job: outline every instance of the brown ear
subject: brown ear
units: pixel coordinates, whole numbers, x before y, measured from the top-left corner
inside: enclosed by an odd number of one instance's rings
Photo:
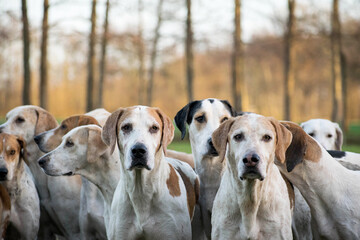
[[[282,163],[285,163],[286,157],[286,151],[291,143],[292,139],[292,135],[290,131],[284,126],[279,123],[280,122],[273,118],[268,118],[271,123],[275,129],[276,135],[276,148],[275,153],[276,159]]]
[[[118,130],[117,129],[117,125],[118,121],[123,113],[124,112],[124,108],[120,108],[114,112],[108,117],[104,126],[103,127],[101,136],[103,141],[106,145],[110,147],[111,151],[109,152],[112,154],[115,148],[116,143],[117,139]]]
[[[165,156],[166,154],[166,150],[168,145],[172,142],[174,135],[174,126],[171,120],[162,110],[158,109],[156,109],[156,111],[158,114],[163,124],[162,131],[161,145],[162,145]]]
[[[17,140],[20,146],[20,159],[22,158],[25,162],[28,166],[29,164],[27,157],[26,142],[22,137],[18,136],[16,136],[17,138]]]
[[[342,147],[343,141],[343,133],[340,127],[337,123],[334,123],[336,130],[336,135],[335,146],[335,150],[336,150],[340,151]]]
[[[103,141],[101,137],[101,128],[97,129],[91,128],[87,128],[88,132],[88,140],[87,153],[87,157],[90,161],[90,163],[92,159],[93,161],[100,158],[97,157],[103,156],[103,154],[109,149],[108,147]]]
[[[100,125],[97,120],[93,117],[85,115],[80,115],[78,121],[78,126],[87,125],[94,124],[100,126]]]
[[[219,155],[220,162],[221,161],[223,161],[225,157],[226,152],[226,148],[228,140],[228,134],[234,122],[234,119],[229,119],[221,124],[213,133],[212,136],[212,140],[213,144]]]
[[[37,120],[35,128],[35,136],[39,135],[41,133],[57,127],[58,124],[56,120],[50,113],[43,109],[40,108],[35,110],[37,116]]]

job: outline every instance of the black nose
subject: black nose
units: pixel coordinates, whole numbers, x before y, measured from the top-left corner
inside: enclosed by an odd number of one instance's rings
[[[34,140],[36,144],[39,144],[41,140],[41,136],[39,135],[38,135],[34,137]]]
[[[0,133],[4,132],[3,131],[3,127],[0,127]]]
[[[39,159],[38,163],[43,169],[48,161],[48,157],[46,156],[47,157],[43,157]]]
[[[147,151],[147,149],[145,145],[141,143],[138,143],[134,145],[131,150],[132,157],[137,158],[142,158],[146,155]]]
[[[208,144],[208,149],[209,149],[208,151],[210,155],[214,156],[218,156],[218,154],[213,144],[212,139],[213,138],[209,138],[207,142]]]
[[[212,143],[212,138],[209,138],[208,141],[209,146],[213,148],[214,148],[213,141]]]
[[[255,167],[258,163],[260,160],[260,156],[255,153],[249,153],[251,154],[247,154],[243,159],[243,163],[244,163],[246,167]]]
[[[2,180],[6,178],[8,171],[6,168],[0,168],[0,179]]]

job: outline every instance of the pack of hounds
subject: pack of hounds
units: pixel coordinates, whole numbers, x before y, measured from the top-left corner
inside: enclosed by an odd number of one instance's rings
[[[248,112],[236,113],[227,100],[205,99],[191,102],[178,111],[174,119],[183,139],[188,132],[192,150],[192,154],[167,149],[174,136],[174,122],[159,108],[136,106],[118,109],[112,113],[100,108],[81,115],[70,116],[59,124],[49,112],[37,106],[19,106],[8,112],[5,123],[0,126],[0,227],[2,239],[119,239],[123,240],[148,239],[160,240],[183,239],[360,239],[360,172],[360,154],[341,151],[343,136],[338,124],[322,119],[312,119],[300,125]]]

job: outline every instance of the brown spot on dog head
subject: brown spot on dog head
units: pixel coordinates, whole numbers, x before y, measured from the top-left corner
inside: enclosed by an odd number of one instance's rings
[[[276,140],[276,144],[275,155],[277,159],[278,160],[282,163],[285,163],[286,156],[285,155],[287,149],[291,143],[292,137],[292,133],[288,130],[275,119],[273,118],[268,118],[270,122],[273,126],[275,130]]]
[[[234,119],[229,119],[224,122],[213,132],[212,137],[212,141],[215,148],[219,154],[219,158],[222,162],[224,160],[226,152],[226,147],[228,140],[228,134],[234,122]]]
[[[187,196],[187,202],[190,219],[194,218],[193,217],[195,206],[198,200],[199,194],[199,181],[197,178],[193,185],[191,182],[191,181],[183,171],[179,168],[175,169],[177,170],[181,177],[183,181],[186,188]]]
[[[317,142],[311,137],[298,125],[294,123],[290,122],[281,122],[281,124],[285,126],[292,134],[292,141],[286,152],[286,163],[287,171],[290,172],[295,168],[295,166],[302,162],[304,159],[315,162],[318,162],[321,156],[321,149]]]
[[[176,197],[176,196],[180,196],[181,193],[180,188],[178,175],[177,175],[175,170],[171,164],[169,164],[170,171],[169,176],[169,177],[166,182],[167,184],[168,189],[171,196]]]
[[[343,133],[340,127],[337,123],[335,123],[336,135],[335,146],[335,150],[341,150],[343,142]]]
[[[39,107],[38,106],[35,110],[36,116],[37,114],[37,119],[35,129],[35,136],[40,134],[41,133],[57,127],[58,124],[55,118],[47,111]]]
[[[23,141],[23,138],[13,135],[4,133],[0,133],[0,153],[3,157],[6,162],[18,161],[18,166],[20,163],[21,159],[24,159],[27,163],[26,148],[26,144],[24,139]]]
[[[125,109],[124,108],[120,108],[114,112],[110,115],[106,121],[105,125],[103,127],[102,135],[102,139],[105,144],[110,147],[111,151],[111,155],[114,151],[117,140],[118,133],[118,129],[117,128],[119,120],[125,111]]]

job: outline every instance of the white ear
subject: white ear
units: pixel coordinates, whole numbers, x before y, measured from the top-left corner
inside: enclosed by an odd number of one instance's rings
[[[339,123],[334,123],[336,131],[336,135],[335,146],[336,150],[340,150],[339,151],[342,149],[343,139],[343,133],[339,125],[337,124]]]

